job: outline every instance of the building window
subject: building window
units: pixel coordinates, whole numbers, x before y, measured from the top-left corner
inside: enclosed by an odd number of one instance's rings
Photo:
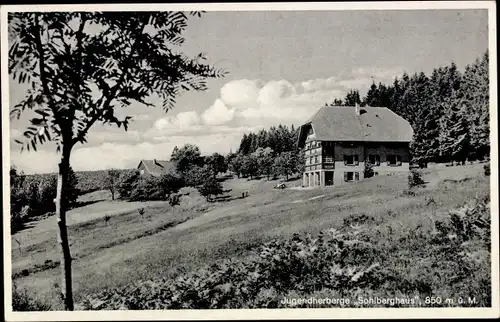
[[[368,157],[368,161],[371,162],[369,163],[375,166],[379,166],[380,164],[380,155],[369,155]]]
[[[144,171],[142,168],[140,171],[140,175],[144,175]]]
[[[311,147],[314,148],[316,147],[316,141],[312,141],[311,143]]]
[[[321,141],[317,141],[316,145],[317,147],[321,147]]]
[[[344,172],[344,181],[346,182],[359,181],[359,172]]]
[[[402,163],[401,156],[397,155],[388,155],[387,158],[387,165],[392,166],[401,166]]]
[[[359,165],[359,162],[358,155],[344,155],[344,164],[347,165],[351,165],[351,166],[355,165]]]
[[[318,155],[315,155],[315,164],[319,163],[318,159]]]
[[[313,164],[313,158],[312,155],[309,159],[310,163],[309,161],[309,164]]]

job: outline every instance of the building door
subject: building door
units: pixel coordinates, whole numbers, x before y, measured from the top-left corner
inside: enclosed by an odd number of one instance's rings
[[[328,186],[332,186],[334,182],[334,171],[325,171],[325,185]]]

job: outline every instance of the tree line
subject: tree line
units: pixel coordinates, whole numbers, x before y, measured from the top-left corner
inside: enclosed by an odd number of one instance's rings
[[[274,179],[281,176],[287,180],[294,174],[302,172],[304,163],[304,157],[302,151],[297,147],[297,143],[299,131],[293,125],[290,127],[280,124],[277,126],[272,126],[268,129],[261,129],[255,133],[244,133],[236,153],[229,153],[227,157],[228,169],[239,177],[248,177],[251,179],[258,177],[265,177],[269,180]]]
[[[10,169],[10,209],[11,233],[14,233],[23,228],[26,222],[49,213],[55,212],[55,206],[54,199],[56,198],[57,182],[57,175],[55,174],[40,176],[27,175],[17,169],[13,165]],[[78,177],[70,166],[67,183],[64,188],[64,192],[66,197],[63,201],[63,206],[68,209],[76,207],[78,196],[82,193],[78,187]]]
[[[482,56],[466,66],[464,71],[460,72],[454,62],[434,69],[429,76],[422,72],[410,75],[406,73],[394,80],[392,84],[373,83],[365,96],[361,98],[358,90],[351,90],[344,99],[337,99],[325,105],[330,106],[354,105],[387,107],[410,122],[415,134],[411,146],[412,162],[423,164],[430,162],[450,162],[455,161],[463,163],[467,160],[483,159],[489,156],[490,147],[489,134],[489,59],[487,51]]]

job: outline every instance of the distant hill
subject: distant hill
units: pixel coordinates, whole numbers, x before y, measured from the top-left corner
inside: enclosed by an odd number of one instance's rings
[[[107,170],[97,170],[93,171],[77,171],[75,172],[78,178],[78,183],[77,187],[83,194],[99,190],[105,189],[105,181],[107,177]],[[27,177],[36,178],[42,178],[52,176],[56,176],[56,173],[48,173],[46,174],[35,174],[27,175]],[[119,173],[130,170],[128,169],[117,169]]]

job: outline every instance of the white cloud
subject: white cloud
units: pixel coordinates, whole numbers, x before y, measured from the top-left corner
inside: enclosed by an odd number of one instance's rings
[[[221,89],[220,97],[207,109],[202,113],[202,117],[204,125],[226,124],[239,125],[259,125],[266,127],[280,123],[298,125],[313,114],[319,108],[327,102],[345,95],[345,89],[337,82],[335,76],[331,78],[310,80],[293,84],[286,80],[272,80],[266,83],[259,80],[250,80],[246,79],[229,81]]]
[[[271,81],[264,85],[264,86],[259,92],[257,100],[261,106],[270,106],[279,102],[280,100],[285,99],[295,94],[296,90],[294,86],[289,82],[285,80],[278,81]]]
[[[202,116],[203,122],[208,125],[217,125],[226,123],[232,120],[236,111],[227,107],[221,99],[217,99],[212,106],[205,111]]]
[[[192,127],[200,124],[200,118],[196,111],[190,111],[184,112],[179,113],[175,116],[169,116],[156,120],[154,124],[154,128],[160,130],[173,129],[171,130],[182,129],[180,130],[188,129]]]
[[[326,90],[338,88],[338,78],[333,76],[326,79],[317,79],[305,81],[300,83],[301,88],[306,92],[324,91]]]
[[[224,104],[231,107],[236,108],[240,107],[248,102],[256,101],[261,85],[260,81],[254,80],[243,79],[241,80],[231,81],[227,83],[221,88],[220,93],[220,98]]]

